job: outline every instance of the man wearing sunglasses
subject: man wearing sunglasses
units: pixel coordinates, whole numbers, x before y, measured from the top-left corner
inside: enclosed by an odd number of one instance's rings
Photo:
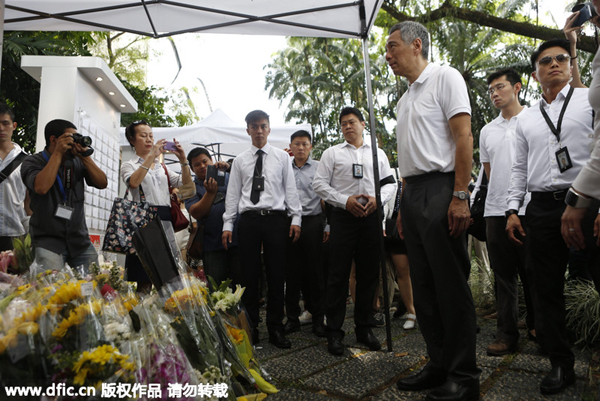
[[[539,345],[549,354],[552,370],[541,382],[540,391],[544,394],[559,393],[574,382],[574,358],[568,339],[565,322],[564,279],[570,251],[561,234],[561,217],[566,206],[564,200],[569,198],[569,188],[590,156],[593,133],[593,112],[588,99],[588,89],[569,86],[572,70],[569,40],[555,39],[542,44],[532,55],[533,78],[541,84],[542,98],[538,103],[520,113],[516,127],[515,153],[508,192],[507,233],[511,241],[520,245],[515,233],[526,236],[527,273],[534,286],[534,305],[537,323],[541,326],[537,333]],[[598,266],[600,254],[592,232],[600,201],[596,201],[588,210],[582,226],[586,240],[587,264]],[[527,191],[532,192],[525,216],[527,220],[526,232],[522,227],[518,214]]]

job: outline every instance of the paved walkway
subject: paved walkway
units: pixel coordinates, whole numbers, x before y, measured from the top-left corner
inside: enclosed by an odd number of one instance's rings
[[[392,319],[391,326],[392,330],[393,352],[387,352],[385,327],[374,329],[375,334],[383,344],[383,351],[374,352],[355,342],[353,317],[347,317],[344,326],[346,333],[344,343],[347,348],[343,356],[332,356],[326,351],[326,340],[312,335],[310,325],[303,326],[301,332],[290,335],[293,348],[286,350],[278,349],[269,343],[264,323],[260,328],[261,340],[257,347],[256,354],[263,367],[272,377],[280,392],[267,398],[271,401],[281,400],[308,401],[345,400],[424,400],[426,392],[401,392],[395,386],[397,379],[407,375],[423,366],[426,361],[426,346],[418,329],[405,332],[399,319]],[[575,371],[577,378],[575,385],[559,395],[544,397],[538,391],[539,384],[550,368],[549,360],[539,353],[537,345],[525,338],[525,329],[522,333],[519,353],[500,357],[490,357],[486,355],[486,347],[493,339],[496,321],[478,319],[481,330],[477,337],[477,352],[478,366],[482,369],[481,380],[481,400],[600,400],[594,384],[590,385],[587,379],[592,352],[575,349]]]

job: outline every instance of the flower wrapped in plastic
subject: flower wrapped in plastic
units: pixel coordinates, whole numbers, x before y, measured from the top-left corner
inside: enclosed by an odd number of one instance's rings
[[[197,387],[199,380],[186,354],[179,343],[178,338],[171,324],[172,317],[163,311],[156,300],[157,296],[147,299],[134,310],[139,313],[141,329],[139,333],[133,333],[130,343],[131,353],[137,361],[136,382],[146,386],[153,384],[160,388],[160,400],[175,400],[192,401],[196,399]],[[182,393],[176,396],[170,394],[170,390],[175,387],[182,388]],[[139,399],[146,400],[147,396],[139,394]]]
[[[37,301],[35,288],[29,285],[25,285],[16,289],[10,296],[3,299],[0,308],[0,376],[2,383],[20,386],[45,385],[51,376],[51,367],[46,358],[47,354],[47,349],[40,333],[40,320],[47,312],[43,305]],[[0,395],[6,396],[1,389]]]
[[[216,312],[214,321],[225,349],[232,350],[234,357],[229,353],[232,368],[239,382],[246,384],[246,390],[253,392],[248,386],[255,386],[264,393],[271,394],[279,391],[267,381],[271,378],[260,366],[253,356],[253,348],[250,341],[248,325],[245,312],[241,306],[241,298],[245,289],[237,284],[235,292],[231,289],[231,280],[226,280],[218,286],[212,281],[212,287],[217,289],[210,294],[212,306]]]

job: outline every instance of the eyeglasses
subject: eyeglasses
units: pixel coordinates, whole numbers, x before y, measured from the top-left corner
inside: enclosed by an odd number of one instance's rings
[[[538,64],[544,66],[550,65],[554,59],[556,62],[560,64],[565,63],[571,60],[571,59],[570,55],[566,54],[558,54],[560,55],[552,56],[547,56],[542,58],[538,60]]]
[[[489,95],[493,95],[494,92],[499,91],[500,91],[505,88],[506,85],[504,84],[499,84],[494,87],[489,88],[487,92],[488,92]]]

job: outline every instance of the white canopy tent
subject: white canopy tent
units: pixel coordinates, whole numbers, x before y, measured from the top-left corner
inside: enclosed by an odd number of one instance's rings
[[[205,147],[216,156],[215,160],[227,160],[248,149],[250,143],[250,139],[247,133],[245,124],[234,121],[219,108],[207,117],[198,123],[184,127],[176,127],[152,128],[155,140],[164,139],[171,141],[175,138],[181,143],[187,154],[193,148],[198,146]],[[283,149],[289,145],[291,135],[298,130],[305,130],[312,134],[310,124],[301,124],[298,125],[272,126],[268,141],[273,146]],[[123,160],[127,160],[133,157],[133,153],[122,128],[120,138],[120,143],[123,154]],[[174,157],[167,154],[165,160],[174,162],[178,161]],[[175,164],[171,167],[175,170],[179,170],[179,165]]]
[[[368,53],[368,36],[383,0],[225,0],[32,0],[0,0],[0,34],[5,30],[58,31],[122,31],[159,38],[184,33],[199,32],[343,38],[360,38],[363,42],[363,56],[369,108],[369,127],[375,127],[370,69]],[[371,135],[373,154],[373,164],[379,217],[382,218],[377,153],[375,135]],[[384,298],[386,305],[386,319],[389,323],[387,286],[384,280]],[[391,328],[387,324],[388,351],[392,351]],[[383,277],[386,281],[384,250],[381,241],[382,267]]]

